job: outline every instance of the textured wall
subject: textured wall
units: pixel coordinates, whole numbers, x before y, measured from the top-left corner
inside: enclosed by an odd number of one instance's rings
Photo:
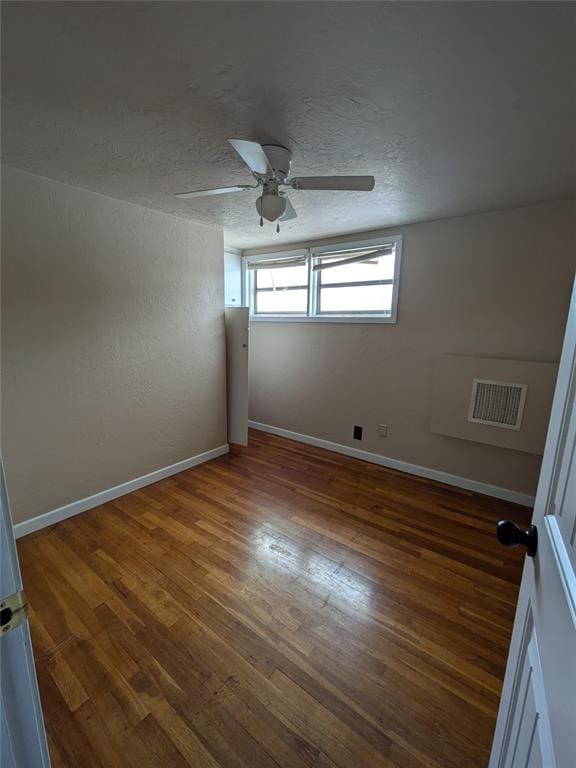
[[[18,522],[226,443],[224,322],[223,318],[223,244],[222,231],[9,169],[4,169],[2,203],[2,448],[14,519]]]
[[[430,431],[432,382],[435,360],[444,353],[558,362],[576,261],[574,202],[562,202],[420,224],[389,231],[404,234],[403,255],[397,325],[253,323],[251,333],[251,388],[250,419],[493,484],[527,493],[534,493],[541,459],[537,456],[434,434]],[[364,442],[352,441],[352,424],[366,424]],[[377,435],[378,423],[389,424],[389,437],[384,439]]]

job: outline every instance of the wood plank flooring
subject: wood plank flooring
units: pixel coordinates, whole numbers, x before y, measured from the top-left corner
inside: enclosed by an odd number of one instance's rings
[[[54,768],[183,768],[258,768],[265,766],[288,768],[483,768],[487,765],[523,561],[522,552],[502,549],[495,539],[495,521],[505,517],[527,525],[528,510],[261,433],[252,432],[249,446],[19,540],[19,547],[44,710]]]

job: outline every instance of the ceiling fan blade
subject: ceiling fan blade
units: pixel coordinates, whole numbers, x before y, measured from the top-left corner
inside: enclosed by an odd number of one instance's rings
[[[230,143],[253,173],[265,175],[272,170],[270,163],[261,145],[256,142],[246,140],[228,139]]]
[[[280,217],[279,221],[286,221],[291,220],[297,218],[297,214],[291,203],[289,199],[286,195],[283,195],[286,201],[286,206],[284,214]]]
[[[245,185],[234,186],[217,188],[178,193],[174,194],[175,197],[182,198],[192,198],[209,196],[229,193],[246,191],[255,188],[255,186]]]
[[[293,189],[300,190],[368,191],[373,191],[375,180],[373,176],[327,176],[325,177],[298,177],[292,178],[289,182]]]

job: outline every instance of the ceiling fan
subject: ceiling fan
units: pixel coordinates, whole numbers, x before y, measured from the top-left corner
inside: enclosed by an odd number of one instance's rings
[[[261,192],[256,201],[256,208],[260,218],[260,225],[263,226],[263,218],[272,222],[286,221],[296,218],[297,214],[282,187],[289,187],[294,190],[373,191],[375,181],[373,176],[343,176],[297,177],[289,178],[292,155],[291,150],[279,145],[261,145],[254,141],[231,139],[229,141],[253,174],[256,184],[252,185],[238,185],[174,194],[179,198],[191,198],[247,191],[261,188]]]

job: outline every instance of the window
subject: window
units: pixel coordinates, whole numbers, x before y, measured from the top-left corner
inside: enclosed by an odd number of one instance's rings
[[[377,240],[339,246],[326,246],[298,251],[244,258],[244,284],[253,319],[334,322],[396,322],[396,314],[402,237],[393,237],[383,240]]]
[[[395,246],[385,246],[378,250],[366,249],[324,254],[314,257],[313,270],[318,272],[317,283],[317,311],[318,315],[337,314],[379,314],[390,318],[392,311],[392,302],[394,279]]]
[[[248,266],[253,276],[253,295],[252,312],[256,315],[306,315],[308,303],[308,269],[307,256],[303,254],[295,257],[287,257],[257,262]]]

